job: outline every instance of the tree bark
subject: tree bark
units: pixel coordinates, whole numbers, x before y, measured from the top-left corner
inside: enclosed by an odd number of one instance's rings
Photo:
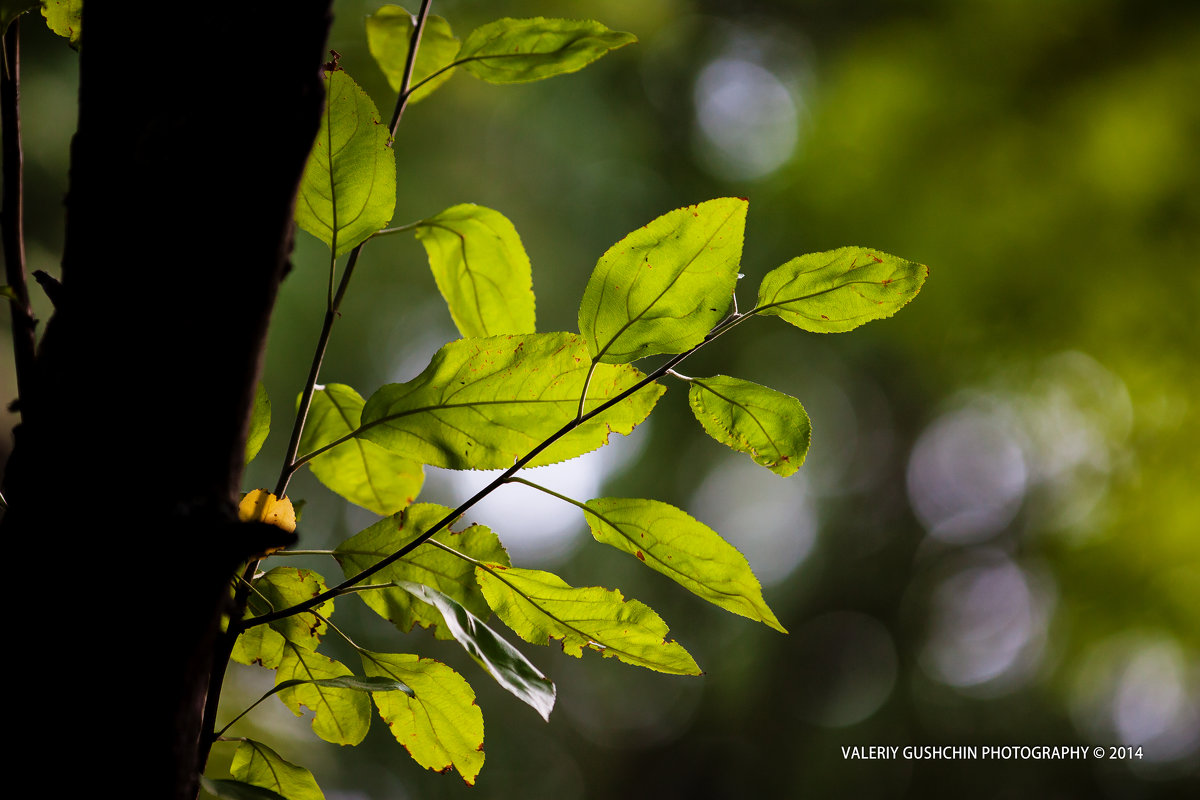
[[[119,773],[125,795],[194,799],[198,786],[201,722],[215,639],[235,568],[264,545],[262,527],[237,524],[235,502],[242,471],[244,441],[271,308],[290,252],[294,196],[322,112],[321,66],[330,19],[330,0],[274,0],[226,5],[226,18],[200,12],[195,4],[87,3],[83,22],[79,126],[72,147],[62,288],[40,345],[4,487],[9,506],[2,530],[9,551],[34,554],[42,570],[17,579],[24,606],[18,632],[50,694],[31,693],[24,711],[31,741],[71,743],[71,784]],[[65,602],[53,615],[27,613],[49,596]]]

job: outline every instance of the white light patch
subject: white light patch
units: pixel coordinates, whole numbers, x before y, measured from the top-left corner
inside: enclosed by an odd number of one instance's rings
[[[729,179],[749,179],[765,177],[778,169],[791,158],[799,137],[799,114],[796,103],[788,89],[773,73],[756,63],[738,58],[719,58],[708,64],[697,77],[694,91],[700,150],[714,173]]]

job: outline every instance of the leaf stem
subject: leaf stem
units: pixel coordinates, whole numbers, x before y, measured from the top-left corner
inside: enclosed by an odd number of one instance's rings
[[[544,486],[520,477],[514,476],[507,482],[524,484],[570,504],[588,513],[594,513],[585,504],[567,496],[554,491]]]
[[[239,620],[230,623],[230,630],[239,632],[252,627],[306,611],[339,595],[407,555],[455,520],[498,487],[509,481],[516,473],[537,456],[567,434],[660,378],[691,355],[749,318],[751,313],[729,316],[712,329],[701,342],[688,350],[672,357],[631,387],[587,413],[571,420],[532,449],[501,474],[423,533],[393,553],[339,584],[314,597],[290,607],[246,620]]]
[[[14,295],[11,299],[11,323],[16,377],[22,417],[27,419],[30,411],[37,407],[32,401],[35,354],[35,320],[30,302],[26,277],[26,261],[24,237],[23,180],[23,154],[20,115],[20,52],[19,47],[20,17],[12,21],[3,37],[3,74],[0,78],[0,129],[2,133],[3,211],[0,217],[7,284]]]
[[[285,549],[271,552],[268,557],[285,556],[334,555],[335,550],[295,550]]]
[[[409,88],[411,82],[418,50],[432,0],[422,0],[421,6],[417,15],[412,36],[410,42],[397,103],[389,127],[390,141],[394,140],[398,126],[412,93]]]

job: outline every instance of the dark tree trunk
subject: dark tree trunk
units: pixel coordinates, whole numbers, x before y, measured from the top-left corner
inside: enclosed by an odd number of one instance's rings
[[[331,0],[273,0],[219,5],[223,18],[192,3],[87,3],[83,27],[79,128],[73,143],[62,288],[39,350],[7,475],[4,538],[9,551],[30,553],[17,589],[28,671],[50,680],[46,689],[27,693],[31,740],[69,748],[69,786],[111,784],[121,796],[195,798],[202,716],[220,616],[236,566],[262,545],[260,526],[238,526],[235,513],[245,433],[268,320],[289,253],[293,197],[322,112],[321,70]],[[50,612],[39,596],[61,599],[63,608]]]

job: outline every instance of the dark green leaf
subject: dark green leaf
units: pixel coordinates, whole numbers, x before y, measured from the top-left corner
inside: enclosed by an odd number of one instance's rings
[[[668,212],[613,245],[600,259],[586,287],[579,312],[579,327],[595,360],[610,363],[624,363],[658,353],[681,353],[701,342],[710,329],[723,317],[731,301],[740,262],[748,202],[738,198],[722,198]]]
[[[269,747],[257,741],[246,739],[239,744],[235,752],[230,770],[233,777],[239,781],[271,791],[289,800],[324,800],[324,795],[310,772],[285,760]]]
[[[456,601],[432,588],[407,581],[401,581],[396,584],[424,602],[437,607],[452,635],[482,667],[486,670],[508,691],[529,705],[548,721],[555,702],[556,691],[553,682],[548,679],[512,645]]]
[[[256,388],[256,392],[250,420],[249,429],[245,447],[245,463],[249,463],[255,458],[269,434],[271,419],[271,404],[264,385],[260,381]]]
[[[388,146],[388,131],[372,101],[344,71],[325,72],[327,107],[305,169],[295,210],[295,218],[299,226],[324,242],[338,255],[347,252],[386,225],[392,218],[396,196],[394,149]]]
[[[743,555],[712,530],[678,508],[655,500],[602,498],[587,501],[586,519],[595,539],[635,556],[649,567],[667,576],[705,600],[734,613],[759,621],[781,632],[786,632],[764,600],[760,586]]]
[[[689,386],[689,402],[695,416],[709,436],[737,451],[749,454],[755,462],[784,477],[794,474],[803,463],[810,443],[811,429],[809,418],[798,400],[775,390],[744,380],[719,375],[713,377],[693,379]]]
[[[200,780],[202,789],[210,794],[223,800],[289,800],[278,793],[261,787],[235,780],[223,779],[212,780],[202,776]]]
[[[843,247],[836,250],[800,256],[769,272],[760,285],[757,313],[776,315],[804,330],[821,333],[849,331],[869,321],[889,317],[915,297],[928,274],[928,267],[878,251],[857,247]]]
[[[473,614],[486,617],[490,610],[473,576],[474,569],[469,562],[426,543],[374,575],[372,583],[407,581],[432,586],[461,604]],[[394,553],[445,517],[452,510],[439,505],[421,503],[409,507],[406,511],[372,525],[338,546],[334,554],[348,579]],[[436,609],[399,588],[388,588],[358,593],[359,597],[373,610],[406,633],[415,625],[435,629],[435,635],[442,639],[452,639],[452,633],[441,625],[442,616]],[[482,561],[509,564],[509,558],[495,534],[484,526],[473,525],[458,533],[442,529],[433,538],[457,551]]]
[[[301,704],[313,710],[312,730],[321,738],[334,744],[357,745],[366,737],[370,722],[370,702],[362,690],[356,687],[338,685],[337,681],[357,680],[348,667],[334,659],[300,648],[288,641],[277,672],[277,691],[282,702],[298,716],[302,715]]]
[[[413,16],[403,7],[386,4],[366,19],[366,32],[369,51],[385,74],[392,89],[399,92],[403,85],[403,77],[412,35],[415,25]],[[429,15],[424,26],[411,79],[410,86],[414,86],[434,72],[451,63],[459,51],[459,40],[453,36],[449,23],[440,16]],[[439,74],[411,95],[410,102],[418,102],[451,77],[452,69]]]
[[[572,588],[556,575],[541,571],[488,565],[476,568],[476,577],[489,604],[506,625],[528,642],[545,645],[552,639],[560,640],[565,653],[579,658],[585,646],[623,662],[670,674],[699,675],[701,671],[687,651],[676,642],[666,640],[669,628],[653,610],[636,600],[625,601],[620,591],[594,587]]]
[[[466,71],[492,84],[503,84],[529,82],[577,71],[611,51],[636,41],[634,34],[613,31],[598,22],[586,20],[547,19],[539,17],[528,19],[504,18],[477,28],[469,34],[458,56]]]
[[[397,740],[405,747],[416,762],[427,769],[445,771],[452,767],[458,771],[468,785],[473,785],[484,761],[482,714],[470,685],[455,671],[442,663],[408,654],[384,654],[362,651],[360,655],[367,675],[391,678],[411,686],[415,692],[414,698],[398,692],[371,695],[380,714]]]
[[[427,250],[430,266],[439,289],[461,334],[467,338],[516,333],[533,333],[535,329],[535,300],[533,292],[530,261],[514,227],[508,219],[494,210],[473,204],[463,204],[452,207],[421,223],[414,233]]]
[[[584,339],[566,332],[460,340],[444,345],[421,375],[407,383],[383,386],[366,402],[361,436],[424,463],[456,469],[505,469],[575,418],[591,363]],[[627,434],[648,415],[664,389],[655,382],[566,435],[531,462],[532,467],[579,456],[605,444],[612,432]],[[645,376],[631,366],[598,365],[590,381],[586,406],[589,411],[633,386]]]
[[[355,438],[330,449],[307,463],[313,473],[324,485],[343,497],[378,514],[392,514],[408,506],[420,492],[424,479],[422,464],[388,451],[365,439]],[[339,384],[328,384],[315,391],[300,443],[301,453],[310,453],[349,434],[359,427],[364,401],[353,388]]]

